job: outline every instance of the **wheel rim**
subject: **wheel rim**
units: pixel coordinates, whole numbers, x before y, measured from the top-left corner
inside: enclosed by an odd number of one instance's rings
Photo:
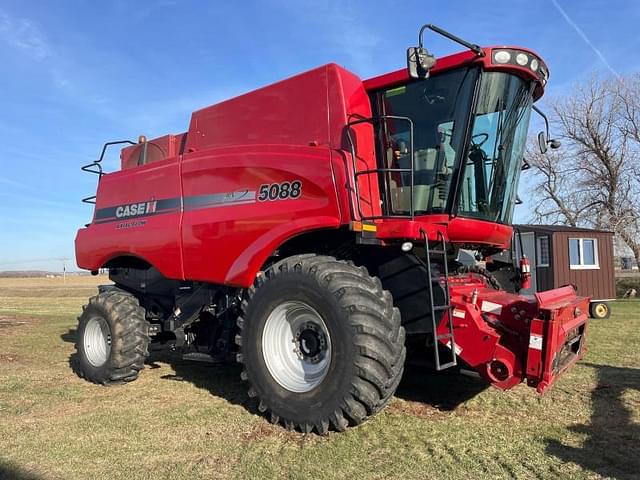
[[[596,313],[596,314],[598,317],[602,317],[606,315],[607,311],[607,309],[606,305],[602,304],[598,304],[595,309]]]
[[[262,348],[264,361],[273,379],[284,388],[292,392],[299,393],[308,392],[314,388],[325,378],[331,363],[331,339],[325,323],[319,313],[306,303],[299,301],[287,301],[276,307],[270,314],[266,321],[262,338]]]
[[[111,335],[109,327],[106,321],[101,317],[93,317],[88,320],[85,328],[83,338],[84,353],[89,363],[95,367],[99,367],[106,363],[111,351]]]

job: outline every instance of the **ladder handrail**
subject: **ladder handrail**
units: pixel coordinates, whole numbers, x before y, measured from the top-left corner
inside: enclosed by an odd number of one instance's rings
[[[434,353],[436,366],[436,370],[442,370],[457,365],[456,347],[453,330],[452,307],[451,303],[448,279],[449,273],[448,268],[446,242],[444,235],[438,230],[437,237],[441,245],[441,249],[438,253],[443,256],[444,277],[445,303],[437,308],[434,303],[433,292],[433,279],[431,275],[431,254],[428,237],[423,228],[419,231],[424,241],[425,255],[425,262],[428,278],[429,304],[433,331]],[[439,346],[440,340],[445,338],[449,338],[452,357],[452,361],[442,364],[440,360]],[[437,330],[436,311],[442,310],[447,313],[448,333],[441,335],[438,334]]]

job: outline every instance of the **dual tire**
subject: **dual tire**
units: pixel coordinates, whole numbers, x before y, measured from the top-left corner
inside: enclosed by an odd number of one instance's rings
[[[325,434],[331,429],[342,431],[347,427],[359,424],[382,409],[392,397],[402,377],[406,352],[404,344],[405,334],[398,309],[393,307],[391,295],[383,289],[379,279],[370,276],[366,269],[328,256],[302,255],[287,258],[275,264],[258,276],[242,303],[242,314],[238,321],[239,332],[235,340],[239,347],[238,361],[243,364],[242,378],[249,384],[249,396],[258,398],[258,408],[274,423],[280,423],[289,429]]]

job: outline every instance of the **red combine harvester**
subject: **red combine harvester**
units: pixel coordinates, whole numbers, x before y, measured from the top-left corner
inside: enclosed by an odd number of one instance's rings
[[[589,299],[577,296],[571,286],[529,296],[507,293],[489,271],[457,262],[459,248],[475,250],[481,259],[509,247],[512,236],[511,222],[530,115],[548,80],[548,68],[537,54],[519,47],[481,48],[429,24],[420,30],[419,46],[407,50],[408,68],[365,80],[332,63],[193,113],[188,132],[146,140],[106,143],[98,160],[82,168],[100,175],[96,196],[84,200],[95,204],[93,221],[76,234],[77,265],[94,272],[107,268],[114,285],[101,287],[80,315],[75,369],[83,378],[103,385],[135,380],[152,346],[182,349],[185,358],[217,362],[236,358],[243,366],[241,377],[272,422],[310,433],[355,426],[384,407],[400,382],[407,354],[432,362],[437,371],[458,365],[473,370],[493,385],[506,390],[524,381],[541,393],[583,355]],[[427,27],[466,47],[466,51],[436,60],[421,44]],[[121,152],[121,170],[106,174],[100,164],[108,145],[129,143]],[[548,139],[548,130],[537,136],[542,150],[559,143]],[[517,283],[527,284],[526,258],[518,270]]]

